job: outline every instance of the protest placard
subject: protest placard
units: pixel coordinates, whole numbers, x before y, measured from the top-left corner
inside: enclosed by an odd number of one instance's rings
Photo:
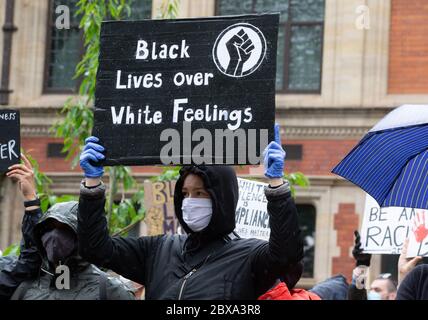
[[[265,183],[238,178],[239,188],[239,198],[236,213],[236,228],[235,230],[240,237],[245,238],[256,238],[268,241],[270,233],[269,220],[269,216],[267,212],[267,201],[264,193],[264,189],[267,184]]]
[[[428,256],[428,228],[427,224],[428,220],[428,210],[415,209],[415,215],[411,224],[411,229],[412,231],[409,240],[409,245],[407,253],[407,257],[424,256]]]
[[[11,165],[16,164],[20,162],[20,118],[19,111],[3,109],[4,110],[0,110],[0,173],[6,172]]]
[[[394,207],[380,207],[376,201],[369,195],[367,195],[363,220],[361,231],[361,239],[362,247],[366,253],[379,254],[400,254],[405,239],[409,238],[408,256],[415,256],[419,252],[428,251],[428,247],[424,247],[424,241],[427,241],[428,229],[424,229],[424,225],[422,221],[422,214],[419,221],[415,221],[424,210],[420,210],[412,208]],[[419,226],[419,233],[418,242],[415,237],[415,225]]]
[[[146,212],[144,222],[145,222],[146,230],[144,230],[144,234],[150,236],[162,234],[173,234],[177,233],[179,223],[175,216],[173,198],[174,190],[176,181],[169,181],[153,182],[148,180],[144,182],[144,201]]]
[[[264,147],[274,138],[276,55],[279,14],[252,15],[169,20],[121,21],[103,22],[102,27],[94,114],[95,120],[93,134],[99,138],[106,149],[106,165],[191,164],[259,164]]]

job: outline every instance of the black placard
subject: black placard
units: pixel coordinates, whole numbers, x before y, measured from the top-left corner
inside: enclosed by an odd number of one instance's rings
[[[138,165],[165,164],[165,154],[173,158],[174,164],[198,163],[217,164],[254,164],[254,159],[260,160],[260,151],[274,138],[276,57],[279,14],[252,15],[170,20],[118,21],[103,22],[101,30],[101,42],[96,90],[94,135],[99,137],[106,150],[106,165]],[[237,135],[228,140],[234,142],[232,148],[219,130]]]
[[[19,111],[2,109],[0,112],[0,173],[6,172],[11,165],[16,164],[20,162],[20,118]]]

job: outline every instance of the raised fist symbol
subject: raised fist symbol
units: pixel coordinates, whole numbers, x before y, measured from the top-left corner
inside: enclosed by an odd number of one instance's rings
[[[226,72],[227,74],[237,76],[242,76],[243,65],[250,57],[255,47],[253,43],[242,28],[238,33],[231,38],[226,44],[230,59]]]

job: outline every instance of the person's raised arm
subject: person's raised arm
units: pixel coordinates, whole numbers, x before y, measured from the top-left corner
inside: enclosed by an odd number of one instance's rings
[[[264,152],[264,159],[265,175],[269,180],[269,185],[265,189],[265,193],[267,200],[267,208],[270,220],[269,224],[271,230],[269,242],[258,247],[253,253],[252,266],[255,276],[257,290],[263,293],[270,286],[272,281],[279,277],[288,266],[295,264],[302,260],[303,256],[303,243],[298,222],[297,210],[292,196],[288,182],[283,180],[284,170],[284,163],[286,154],[281,145],[280,139],[279,126],[275,125],[275,141],[271,142],[266,148]]]
[[[22,153],[23,164],[17,164],[10,167],[6,176],[17,182],[24,199],[25,211],[22,223],[22,239],[20,247],[20,254],[18,259],[15,264],[8,266],[0,272],[0,299],[10,299],[14,291],[23,281],[31,279],[37,276],[41,263],[41,257],[38,252],[34,239],[33,232],[35,226],[41,217],[42,213],[40,207],[40,201],[37,197],[33,168],[29,160]]]
[[[352,281],[348,288],[348,300],[367,300],[366,282],[368,273],[368,267],[370,266],[371,258],[371,254],[363,253],[363,249],[361,247],[361,237],[358,231],[356,229],[354,232],[355,239],[354,242],[354,247],[352,253],[354,258],[356,262],[356,266],[353,271],[352,276]]]
[[[104,159],[104,147],[99,144],[98,138],[94,137],[90,137],[86,139],[86,143],[80,158],[80,165],[84,172],[85,178],[80,187],[79,209],[78,216],[78,232],[79,252],[82,257],[88,261],[97,265],[108,268],[125,277],[139,283],[145,285],[146,267],[149,263],[147,260],[151,257],[161,237],[124,238],[120,237],[110,237],[107,222],[105,215],[105,186],[101,180],[104,171],[102,165],[95,165]]]
[[[422,261],[422,257],[418,256],[411,258],[407,258],[407,253],[409,241],[408,237],[404,242],[398,262],[398,286],[399,286],[408,273],[414,269],[418,263]]]

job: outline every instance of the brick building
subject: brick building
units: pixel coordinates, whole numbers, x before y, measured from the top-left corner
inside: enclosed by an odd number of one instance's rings
[[[304,279],[300,283],[308,286],[335,273],[343,273],[349,277],[353,266],[351,255],[353,231],[359,227],[364,207],[365,194],[358,188],[329,172],[366,132],[376,122],[394,107],[406,103],[426,103],[428,96],[428,2],[424,0],[238,0],[181,0],[180,17],[192,17],[270,11],[282,12],[278,44],[277,99],[277,120],[282,126],[282,140],[288,152],[287,171],[302,171],[310,178],[311,188],[298,189],[296,201],[301,212],[302,224],[309,241],[314,240]],[[3,107],[21,109],[22,146],[39,161],[41,169],[54,180],[53,189],[57,194],[77,194],[79,182],[82,176],[78,169],[72,170],[59,153],[61,141],[50,136],[48,129],[57,118],[57,113],[67,98],[75,92],[78,84],[71,76],[81,53],[81,36],[74,20],[69,30],[59,30],[54,27],[55,7],[64,3],[72,8],[76,0],[1,0],[0,5],[0,47],[1,75],[0,102]],[[19,230],[23,207],[15,185],[0,176],[0,249],[20,238]],[[135,0],[133,6],[133,18],[156,17],[161,0]],[[376,256],[373,260],[372,275],[387,270],[393,258]],[[161,169],[153,167],[134,168],[138,180],[160,173]],[[240,168],[241,175],[261,176],[262,170],[256,167]]]

